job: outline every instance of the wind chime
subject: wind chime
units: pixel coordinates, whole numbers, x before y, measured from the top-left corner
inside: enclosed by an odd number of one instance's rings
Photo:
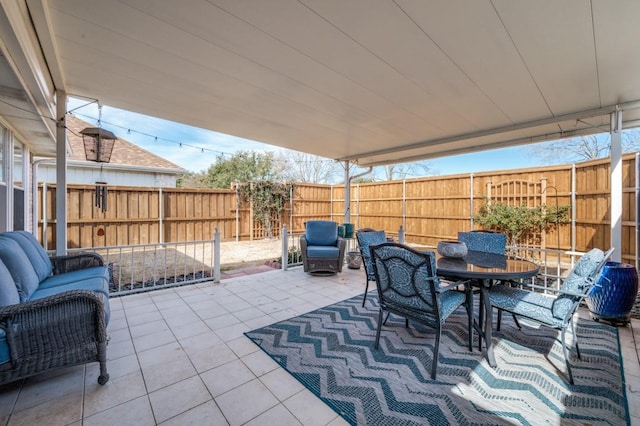
[[[80,133],[82,134],[85,152],[86,160],[102,163],[106,163],[110,162],[110,158],[117,138],[113,133],[101,128],[101,116],[102,106],[98,105],[99,111],[98,127],[92,127],[83,129]],[[94,198],[94,205],[100,209],[103,213],[107,211],[107,197],[108,193],[107,182],[103,180],[103,169],[101,164],[100,173],[100,181],[96,182]]]

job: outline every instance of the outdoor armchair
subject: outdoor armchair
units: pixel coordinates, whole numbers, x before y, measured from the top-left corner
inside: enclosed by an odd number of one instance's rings
[[[561,331],[561,342],[570,384],[574,384],[566,343],[566,330],[570,325],[574,338],[576,354],[580,359],[580,353],[573,320],[574,315],[578,307],[591,288],[596,282],[606,261],[614,250],[612,249],[605,253],[601,249],[594,248],[582,256],[565,279],[557,294],[551,295],[513,287],[502,284],[493,286],[489,291],[489,298],[492,308],[496,308],[500,311],[506,311],[544,326],[550,327]],[[500,325],[500,317],[498,317],[498,330]]]
[[[360,230],[356,233],[359,249],[364,267],[366,284],[362,305],[364,307],[368,293],[369,281],[375,281],[375,275],[371,261],[370,246],[384,243],[387,241],[385,231],[376,231],[367,229],[365,230]]]
[[[455,285],[441,287],[436,271],[435,254],[431,252],[418,252],[404,245],[396,243],[385,243],[370,247],[371,257],[379,299],[378,321],[374,348],[378,350],[382,325],[387,321],[383,317],[384,313],[393,313],[405,318],[405,325],[412,321],[434,328],[436,332],[431,377],[435,380],[436,376],[442,325],[449,316],[460,306],[465,305],[468,318],[468,348],[472,350],[473,327],[472,322],[472,300],[469,288],[464,293],[454,290]]]
[[[305,223],[305,234],[300,237],[300,244],[303,263],[303,270],[313,275],[332,275],[342,271],[344,260],[346,241],[342,238],[338,237],[338,227],[337,223],[330,221],[315,220]]]

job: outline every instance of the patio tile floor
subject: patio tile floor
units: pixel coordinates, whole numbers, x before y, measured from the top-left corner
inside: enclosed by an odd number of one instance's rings
[[[342,273],[332,277],[315,277],[305,274],[300,267],[284,272],[276,270],[224,279],[218,284],[206,283],[111,299],[112,316],[109,327],[108,365],[110,380],[104,387],[97,384],[98,367],[96,363],[59,370],[0,388],[0,424],[17,425],[37,423],[51,425],[156,425],[210,424],[251,425],[345,425],[345,421],[281,368],[246,337],[244,332],[360,294],[364,287],[364,271],[345,268]],[[640,343],[640,320],[633,320],[631,326],[619,328],[627,386],[627,395],[633,424],[640,424],[640,365],[636,340]]]

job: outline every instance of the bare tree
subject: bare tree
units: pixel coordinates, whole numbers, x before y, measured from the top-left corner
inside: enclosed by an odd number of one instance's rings
[[[336,161],[329,159],[309,154],[296,151],[288,151],[286,152],[281,152],[279,156],[280,161],[286,164],[285,174],[287,181],[313,183],[332,183],[340,179],[342,169]]]
[[[610,156],[611,143],[610,134],[602,134],[584,136],[538,144],[531,147],[532,153],[544,161],[551,163],[563,162],[584,161]],[[640,149],[640,132],[636,129],[622,131],[622,144],[623,152],[632,152]]]
[[[385,166],[381,166],[382,171],[384,176],[384,180],[404,179],[408,176],[412,177],[416,177],[429,175],[432,171],[431,166],[427,161],[419,161],[419,162],[395,164],[390,164]]]

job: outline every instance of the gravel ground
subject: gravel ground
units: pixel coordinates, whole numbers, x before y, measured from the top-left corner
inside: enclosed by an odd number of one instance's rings
[[[264,264],[264,261],[278,259],[281,257],[282,243],[281,239],[262,239],[264,240],[243,241],[237,242],[233,241],[225,242],[221,242],[220,254],[221,260],[221,268],[225,270],[257,265]]]

